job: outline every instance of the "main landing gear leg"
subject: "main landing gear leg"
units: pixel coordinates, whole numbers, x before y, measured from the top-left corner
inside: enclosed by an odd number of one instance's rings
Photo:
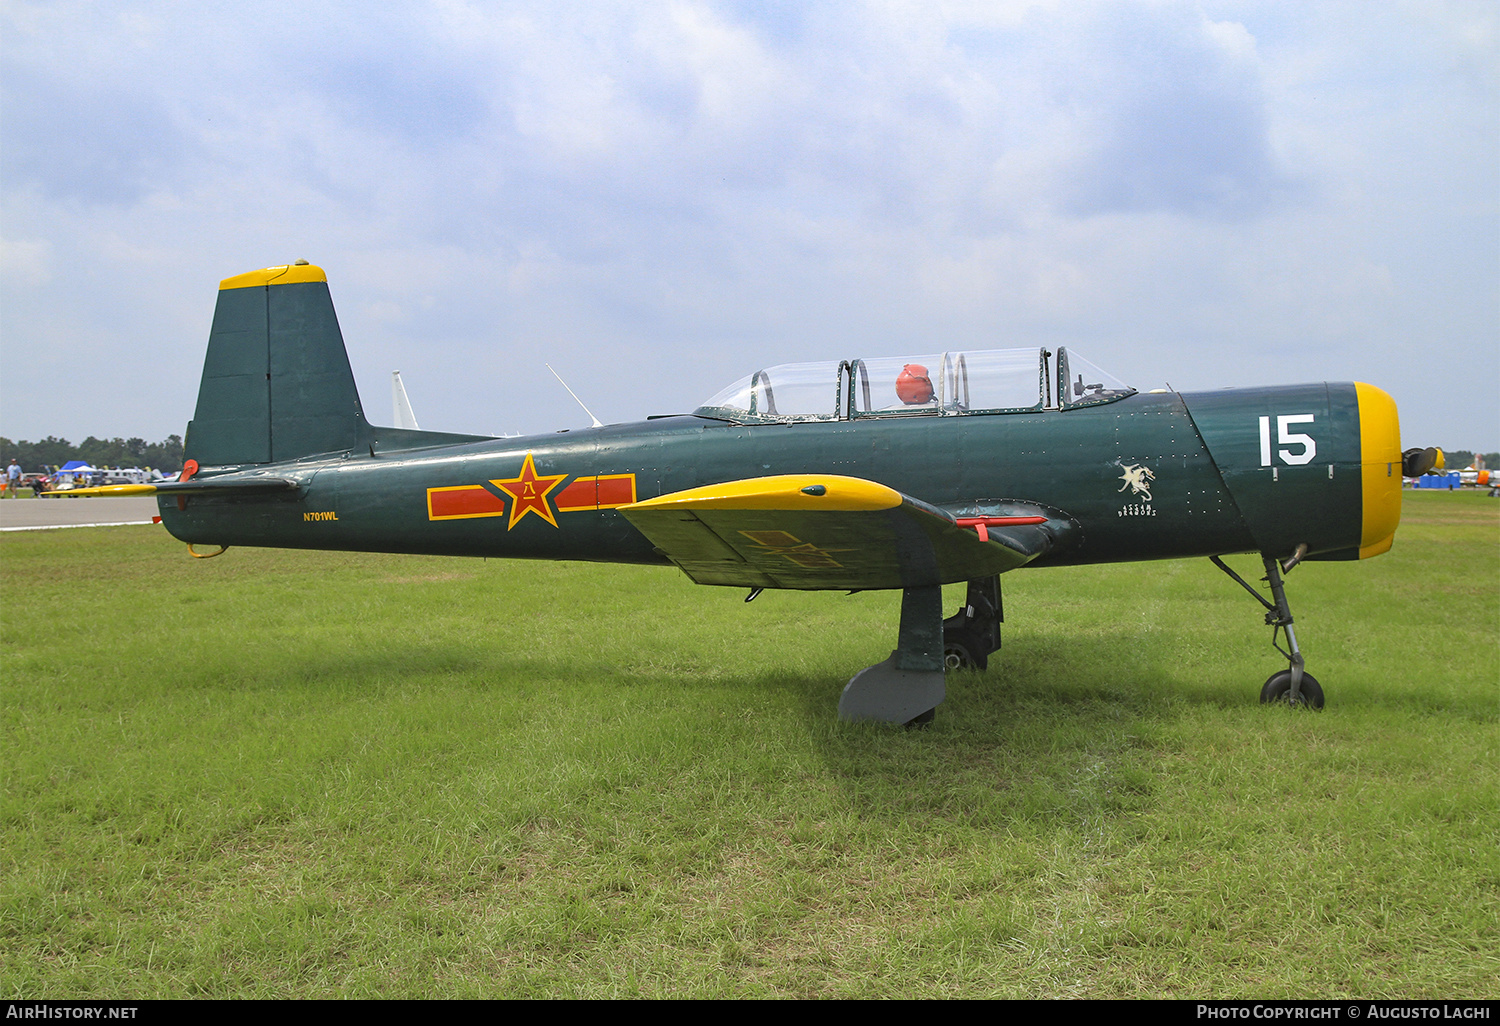
[[[898,645],[889,658],[857,673],[845,687],[839,703],[839,719],[851,722],[869,720],[909,725],[930,722],[936,706],[945,698],[943,647],[944,637],[940,585],[904,589],[903,593]]]
[[[1282,703],[1295,707],[1321,709],[1324,704],[1324,694],[1318,681],[1304,670],[1304,660],[1297,642],[1284,586],[1283,575],[1299,562],[1305,553],[1305,547],[1299,546],[1297,553],[1283,566],[1274,557],[1262,555],[1266,571],[1265,581],[1269,584],[1274,601],[1268,601],[1216,556],[1209,557],[1219,568],[1242,586],[1266,608],[1265,623],[1273,627],[1272,645],[1288,659],[1289,669],[1271,675],[1261,690],[1261,703]],[[1286,634],[1287,648],[1283,649],[1277,640],[1282,630]]]
[[[990,577],[968,581],[965,605],[954,615],[943,621],[944,664],[947,670],[972,669],[987,670],[987,656],[1001,648],[1000,625],[1004,620],[999,574]]]

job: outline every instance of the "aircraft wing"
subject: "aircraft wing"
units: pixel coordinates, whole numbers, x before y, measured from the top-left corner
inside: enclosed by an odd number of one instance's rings
[[[873,481],[834,475],[785,475],[735,481],[672,493],[621,507],[620,512],[696,583],[807,590],[896,589],[971,580],[1015,569],[1056,548],[1069,522],[1055,520],[1039,506],[1031,515],[961,518]]]

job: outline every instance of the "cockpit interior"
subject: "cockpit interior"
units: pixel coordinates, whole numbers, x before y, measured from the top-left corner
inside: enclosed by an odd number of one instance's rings
[[[852,420],[873,417],[952,416],[1026,413],[1047,410],[1065,410],[1115,401],[1137,391],[1065,347],[1054,351],[1038,348],[937,353],[911,356],[777,365],[759,370],[719,392],[693,412],[698,416],[746,424]]]

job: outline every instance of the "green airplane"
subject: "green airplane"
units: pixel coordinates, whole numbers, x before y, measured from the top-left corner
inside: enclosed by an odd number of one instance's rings
[[[944,670],[984,666],[1000,645],[1001,575],[1018,567],[1208,557],[1266,606],[1273,644],[1289,663],[1263,687],[1260,699],[1321,708],[1323,690],[1303,666],[1282,577],[1298,561],[1367,558],[1389,550],[1399,521],[1402,479],[1432,460],[1435,450],[1401,452],[1396,405],[1388,393],[1364,383],[1328,383],[1191,393],[1130,389],[1067,348],[981,351],[778,366],[757,370],[688,415],[507,439],[374,426],[365,419],[323,270],[302,261],[227,278],[220,287],[195,414],[186,432],[184,470],[178,482],[103,490],[157,494],[163,524],[197,556],[216,555],[231,545],[677,565],[696,583],[762,589],[903,591],[896,650],[849,680],[838,705],[841,719],[926,723],[944,697]],[[1233,573],[1219,557],[1246,551],[1262,555],[1271,599]],[[943,617],[941,586],[967,581],[967,602],[954,616]]]

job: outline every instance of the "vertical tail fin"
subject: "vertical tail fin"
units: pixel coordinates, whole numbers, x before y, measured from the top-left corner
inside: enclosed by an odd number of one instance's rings
[[[365,446],[370,437],[323,269],[301,262],[247,273],[221,281],[195,415],[187,431],[184,455],[204,466],[274,462]]]

